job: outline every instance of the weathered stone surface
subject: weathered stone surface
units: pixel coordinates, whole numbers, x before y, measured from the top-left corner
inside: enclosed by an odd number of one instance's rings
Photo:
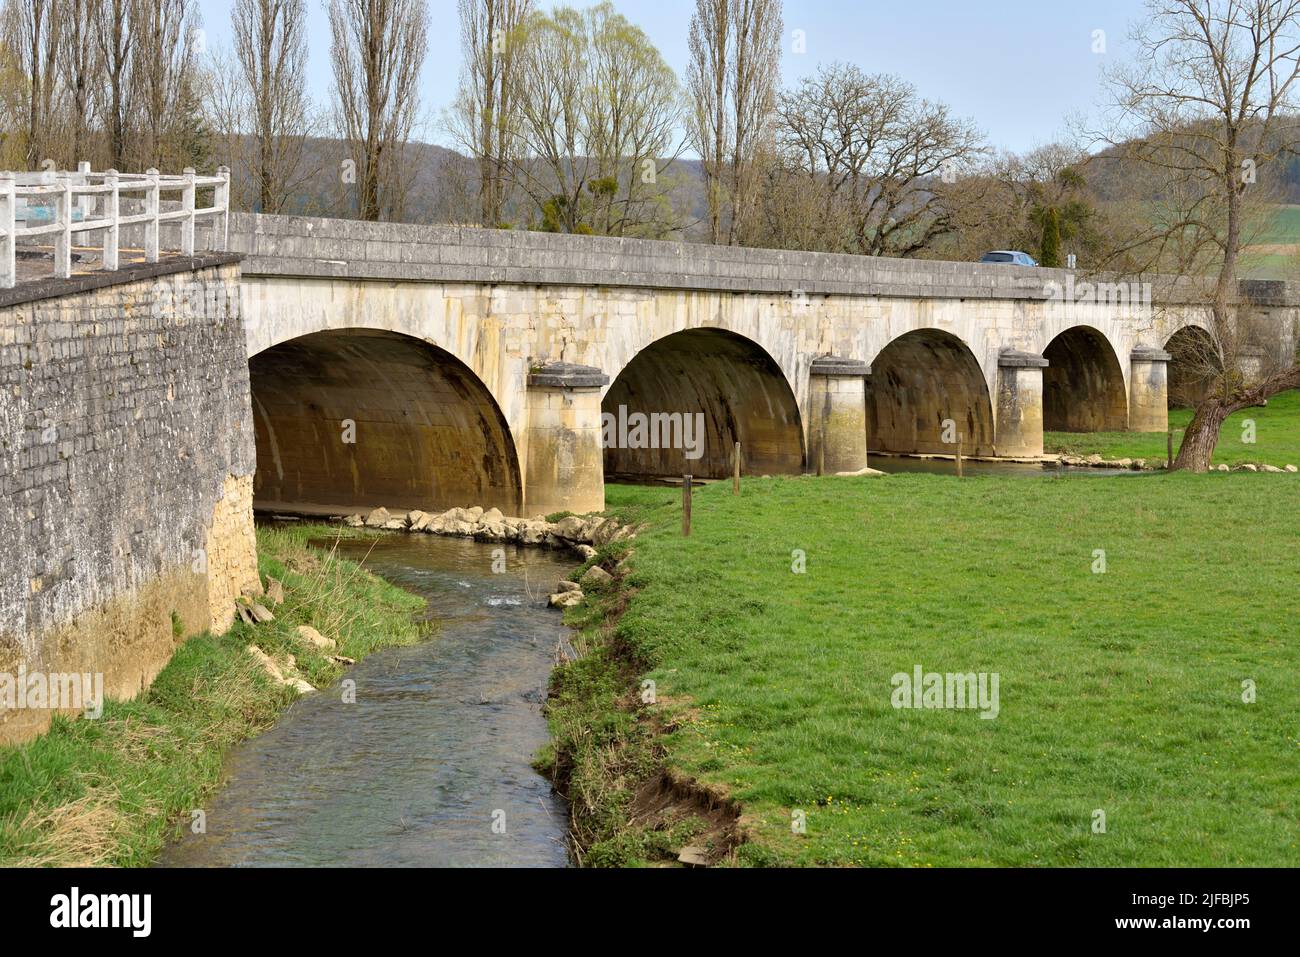
[[[597,554],[597,550],[593,547],[584,543],[580,543],[574,546],[575,550],[585,561],[592,558]]]
[[[606,586],[613,580],[612,576],[606,571],[598,565],[594,565],[585,572],[581,577],[580,584],[585,588],[597,588]]]
[[[283,584],[277,579],[271,576],[267,576],[266,598],[271,605],[278,605],[283,603],[285,597]]]
[[[326,649],[332,649],[336,647],[335,641],[322,635],[317,629],[307,625],[299,625],[295,630],[295,634],[298,639],[317,648]]]
[[[1297,473],[1300,469],[1295,464],[1289,464],[1285,466],[1284,470],[1289,473]]]
[[[383,507],[372,509],[365,518],[364,523],[367,527],[376,528],[382,528],[391,520],[391,516],[387,509]]]
[[[558,538],[571,542],[577,542],[583,540],[585,534],[586,524],[582,517],[576,516],[568,516],[553,524],[551,534]]]
[[[549,599],[549,605],[552,607],[565,608],[575,606],[583,601],[585,595],[580,591],[565,591],[552,594]]]
[[[576,582],[565,579],[559,581],[557,587],[557,592],[560,593],[574,591],[581,591],[581,586]]]
[[[254,463],[246,342],[240,317],[239,266],[228,257],[216,261],[179,259],[135,270],[41,283],[41,298],[23,284],[0,295],[0,522],[0,671],[13,672],[20,662],[32,671],[103,673],[105,695],[129,700],[148,685],[176,649],[171,615],[178,616],[184,635],[226,630],[237,615],[236,598],[246,589],[260,595],[251,509]],[[0,704],[0,744],[26,740],[44,728],[52,713],[44,709],[5,711]]]

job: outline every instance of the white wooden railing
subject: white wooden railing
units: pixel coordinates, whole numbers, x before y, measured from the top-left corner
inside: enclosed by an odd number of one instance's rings
[[[186,168],[182,175],[163,175],[153,168],[142,174],[123,174],[113,170],[94,174],[87,163],[81,163],[77,172],[0,173],[0,288],[12,288],[17,282],[17,257],[20,241],[47,238],[53,252],[55,278],[70,278],[75,237],[92,234],[76,248],[101,248],[100,269],[117,270],[120,265],[124,231],[142,232],[143,261],[155,263],[161,256],[164,224],[179,224],[179,241],[165,250],[191,257],[195,251],[195,221],[203,217],[215,220],[207,246],[220,252],[227,248],[229,221],[230,170],[221,166],[217,176],[198,176],[193,168]],[[122,197],[141,197],[144,211],[124,215]],[[195,207],[198,189],[213,188],[214,200],[210,207]],[[179,202],[162,200],[167,194],[179,194]],[[52,210],[48,216],[33,214],[36,210]],[[94,232],[103,234],[97,242],[92,242]]]

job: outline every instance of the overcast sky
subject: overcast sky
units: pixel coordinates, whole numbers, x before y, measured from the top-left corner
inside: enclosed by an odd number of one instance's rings
[[[1058,138],[1070,113],[1093,112],[1099,99],[1099,71],[1105,62],[1127,55],[1129,26],[1143,15],[1143,0],[996,0],[786,0],[783,81],[788,84],[825,62],[848,60],[871,72],[896,73],[911,82],[928,98],[940,100],[976,122],[996,147],[1022,151]],[[460,66],[459,35],[455,0],[427,0],[431,16],[430,43],[421,100],[428,121],[421,138],[445,143],[437,124],[440,113],[453,97]],[[615,0],[615,7],[646,32],[678,74],[684,76],[689,22],[695,0]],[[322,0],[307,0],[311,25],[309,84],[311,96],[322,104],[330,98],[329,33]],[[198,0],[209,43],[229,46],[231,0]],[[1106,54],[1093,53],[1094,31],[1105,31]],[[806,53],[794,53],[795,31],[803,31]]]

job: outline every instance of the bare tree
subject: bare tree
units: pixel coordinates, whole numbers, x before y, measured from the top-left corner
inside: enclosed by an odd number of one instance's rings
[[[35,168],[49,157],[56,94],[60,19],[55,14],[56,0],[7,0],[3,12],[4,42],[17,58],[19,68],[26,81],[28,94],[21,121],[24,128],[26,161],[29,168]]]
[[[195,69],[195,42],[200,23],[193,0],[132,0],[131,54],[132,114],[138,122],[133,153],[138,164],[163,168],[188,165],[196,161],[191,123],[198,109]]]
[[[478,192],[481,224],[494,227],[503,222],[511,168],[516,160],[515,112],[520,78],[520,54],[525,23],[532,11],[532,0],[459,0],[463,61],[458,94],[449,116],[448,127],[461,146],[476,160],[479,168]]]
[[[95,0],[93,27],[107,91],[101,104],[101,111],[106,129],[110,166],[125,171],[127,163],[126,153],[128,122],[130,116],[132,80],[131,68],[137,18],[134,13],[136,0]]]
[[[917,254],[955,227],[954,208],[948,201],[948,186],[984,155],[980,134],[968,123],[951,116],[946,106],[921,99],[910,84],[890,75],[869,75],[852,64],[831,64],[779,97],[777,135],[784,174],[797,178],[804,193],[820,197],[821,248],[869,255],[906,256]]]
[[[309,106],[305,91],[307,54],[305,0],[237,0],[233,14],[235,48],[243,82],[248,92],[251,127],[256,146],[251,173],[256,186],[257,209],[266,213],[281,213],[294,187],[303,181],[304,144],[309,131]]]
[[[710,237],[713,242],[733,244],[739,240],[745,219],[755,211],[758,184],[763,172],[757,159],[766,152],[779,82],[780,46],[783,26],[780,0],[698,0],[690,29],[687,84],[691,105],[688,126],[689,143],[701,156],[709,209]]]
[[[414,125],[418,107],[418,79],[427,49],[428,14],[425,0],[328,0],[328,15],[331,31],[331,55],[335,84],[336,120],[355,167],[357,216],[365,220],[400,217],[406,171],[404,153]]]
[[[727,86],[728,66],[731,50],[729,0],[696,0],[696,11],[691,20],[689,41],[690,59],[687,70],[687,84],[692,106],[688,126],[688,136],[693,147],[700,154],[708,207],[710,241],[716,244],[723,242],[724,163],[732,151],[734,131],[727,105]]]
[[[1250,306],[1241,298],[1238,269],[1259,169],[1282,153],[1295,152],[1300,143],[1295,122],[1297,81],[1300,77],[1300,0],[1148,0],[1149,21],[1135,33],[1136,62],[1109,75],[1115,123],[1105,138],[1148,177],[1156,202],[1147,227],[1123,252],[1139,258],[1141,267],[1175,272],[1204,288],[1213,354],[1204,370],[1213,380],[1184,435],[1175,468],[1207,471],[1224,421],[1234,411],[1263,404],[1280,391],[1300,387],[1300,368],[1292,354],[1263,362],[1250,353]]]
[[[95,100],[102,86],[102,61],[95,34],[95,14],[102,0],[59,0],[58,13],[62,25],[58,56],[59,74],[68,93],[69,133],[69,159],[74,162],[88,158],[90,122],[96,108]]]

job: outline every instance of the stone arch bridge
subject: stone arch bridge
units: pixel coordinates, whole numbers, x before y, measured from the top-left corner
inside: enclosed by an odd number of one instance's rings
[[[605,475],[729,476],[736,441],[748,474],[860,471],[870,452],[955,454],[1025,458],[1043,454],[1043,431],[1165,431],[1173,345],[1182,337],[1204,335],[1205,312],[1185,302],[1155,302],[1139,287],[1090,285],[1064,271],[946,262],[911,261],[537,233],[236,214],[230,218],[230,249],[242,254],[241,309],[247,337],[258,462],[255,498],[265,507],[336,512],[374,505],[429,508],[479,504],[521,514],[601,509]],[[636,415],[702,415],[703,443],[690,457],[680,442],[602,442],[602,411],[612,424]],[[1244,283],[1244,291],[1293,347],[1297,297],[1283,283]]]

